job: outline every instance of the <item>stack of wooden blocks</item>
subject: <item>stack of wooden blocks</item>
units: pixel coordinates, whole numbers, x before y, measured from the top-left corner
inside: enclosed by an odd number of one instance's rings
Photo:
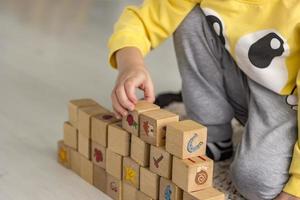
[[[115,118],[111,112],[91,99],[70,100],[69,107],[69,121],[64,123],[64,140],[58,142],[58,161],[66,167],[71,169],[85,180],[99,189],[115,200],[154,200],[158,199],[165,200],[225,200],[225,195],[212,187],[213,171],[213,161],[205,156],[207,135],[207,128],[191,120],[179,121],[178,115],[162,109],[155,105],[142,101],[138,102],[134,110],[120,121]]]

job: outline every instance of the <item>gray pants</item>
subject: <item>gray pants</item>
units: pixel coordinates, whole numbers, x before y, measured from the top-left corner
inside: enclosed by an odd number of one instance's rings
[[[232,134],[231,120],[235,117],[245,126],[245,132],[241,142],[236,151],[234,160],[231,167],[232,179],[238,191],[246,198],[251,200],[264,199],[272,199],[278,195],[282,190],[289,178],[288,172],[292,156],[293,148],[297,138],[297,112],[290,107],[286,102],[286,97],[279,95],[249,79],[237,66],[217,35],[210,27],[207,22],[202,10],[197,6],[184,20],[174,34],[174,43],[180,71],[182,78],[182,89],[184,101],[189,117],[207,126],[208,128],[208,140],[211,142],[223,141],[231,138]]]

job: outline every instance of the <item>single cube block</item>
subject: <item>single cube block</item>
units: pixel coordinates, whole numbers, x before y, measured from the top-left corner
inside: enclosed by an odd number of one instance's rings
[[[81,157],[80,153],[74,150],[75,149],[70,149],[71,155],[71,166],[72,172],[73,170],[76,174],[80,176],[80,171],[81,161]]]
[[[91,157],[90,153],[91,147],[91,142],[90,138],[85,137],[84,135],[78,134],[78,152],[82,155],[86,157],[88,159],[92,158]]]
[[[136,188],[139,189],[140,173],[140,166],[134,161],[130,158],[128,157],[124,157],[123,160],[123,180],[129,184],[130,184]]]
[[[206,189],[190,193],[184,192],[183,199],[184,200],[225,200],[225,194],[211,187]]]
[[[159,176],[156,174],[145,168],[141,167],[140,170],[140,190],[147,195],[153,199],[158,199],[159,189]]]
[[[119,180],[123,179],[122,178],[122,172],[123,160],[122,156],[108,149],[106,149],[106,169],[107,173],[108,173],[113,176]]]
[[[117,123],[109,125],[108,130],[108,148],[117,153],[123,156],[128,156],[130,152],[130,136],[131,136],[126,130],[122,129],[121,123]]]
[[[137,189],[133,186],[125,182],[122,182],[122,200],[136,200],[136,197]]]
[[[162,177],[160,179],[160,190],[159,199],[166,200],[182,200],[183,196],[183,190],[181,189],[170,180]]]
[[[92,142],[92,147],[91,154],[93,155],[91,155],[93,163],[100,167],[105,169],[106,165],[106,148],[104,146],[100,145],[95,142]]]
[[[88,107],[86,107],[79,109],[78,114],[78,127],[79,133],[83,135],[88,138],[91,138],[91,121],[92,117],[103,113],[107,113],[109,111],[99,105],[98,106]]]
[[[168,152],[182,159],[198,156],[205,155],[207,139],[207,128],[191,120],[185,120],[179,122],[171,123],[167,125],[166,148]]]
[[[69,103],[68,109],[69,113],[69,122],[74,126],[72,127],[78,128],[78,111],[80,108],[96,106],[98,105],[98,103],[91,99],[78,99],[76,100],[71,100]]]
[[[107,139],[108,125],[120,121],[114,117],[113,113],[109,112],[105,113],[102,113],[92,117],[91,122],[92,123],[91,128],[91,135],[92,141],[102,145],[103,146],[107,147]]]
[[[94,186],[100,190],[101,191],[105,193],[106,193],[106,173],[105,169],[102,168],[94,164],[93,165],[93,182]]]
[[[213,161],[207,157],[205,156],[201,156],[190,158],[184,160],[178,159],[178,158],[174,156],[173,158],[173,162],[172,181],[177,185],[184,190],[188,192],[191,192],[204,189],[212,186],[213,176]]]
[[[145,101],[139,101],[135,106],[134,110],[133,111],[129,111],[127,116],[123,117],[122,122],[122,127],[129,132],[137,136],[139,136],[139,115],[144,112],[152,110],[156,110],[159,109],[159,106],[155,105]]]
[[[141,139],[148,143],[153,145],[156,146],[163,146],[165,145],[166,133],[166,125],[171,122],[176,122],[179,120],[179,116],[175,114],[165,110],[161,109],[158,110],[148,111],[141,114],[140,117],[140,135]]]
[[[136,200],[153,200],[153,199],[145,194],[141,191],[137,191],[136,194]]]
[[[122,198],[122,184],[121,180],[118,179],[114,177],[109,174],[107,174],[107,182],[106,189],[107,195],[111,197],[112,199],[117,200],[121,200]]]
[[[143,167],[145,167],[149,166],[149,165],[150,145],[145,142],[136,136],[134,135],[132,135],[131,138],[131,149],[130,154],[132,159],[137,162],[137,163]]]
[[[172,171],[172,155],[167,152],[166,152],[164,147],[159,147],[151,146],[150,151],[150,170],[155,173],[159,175],[168,179],[172,178],[171,177]]]
[[[78,140],[78,132],[76,128],[72,126],[69,122],[65,122],[64,125],[64,144],[76,150],[77,150]]]
[[[86,181],[91,184],[93,184],[93,163],[85,157],[83,156],[81,156],[81,161],[80,172],[80,176]]]
[[[71,163],[70,148],[65,145],[63,141],[64,140],[60,140],[59,142],[58,140],[58,146],[57,157],[57,161],[61,164],[67,168],[70,168],[71,167]]]

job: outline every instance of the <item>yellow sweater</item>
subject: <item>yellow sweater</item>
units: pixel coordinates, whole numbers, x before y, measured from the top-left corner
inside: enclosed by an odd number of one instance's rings
[[[297,95],[300,83],[300,73],[298,73],[300,65],[300,5],[299,0],[190,0],[146,0],[141,7],[127,7],[116,24],[114,33],[110,39],[109,44],[110,53],[109,60],[112,66],[116,68],[116,62],[114,53],[121,48],[131,46],[139,48],[144,56],[152,49],[156,47],[163,42],[166,38],[170,37],[187,14],[199,3],[210,22],[226,47],[242,70],[252,79],[273,91],[281,95],[289,95],[287,102],[291,105],[291,109],[296,109],[298,104]],[[290,178],[284,189],[284,191],[293,195],[300,197],[300,143],[298,140],[295,145],[293,158],[290,169]],[[299,118],[300,109],[298,112],[298,127],[300,127]]]

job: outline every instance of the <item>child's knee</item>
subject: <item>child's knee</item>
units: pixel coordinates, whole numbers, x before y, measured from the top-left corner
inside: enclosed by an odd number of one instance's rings
[[[231,177],[233,182],[237,189],[244,197],[248,199],[255,200],[274,199],[282,190],[286,179],[279,174],[281,173],[276,173],[270,169],[272,167],[263,163],[265,162],[259,160],[255,160],[254,157],[243,156],[235,159],[231,166]]]

